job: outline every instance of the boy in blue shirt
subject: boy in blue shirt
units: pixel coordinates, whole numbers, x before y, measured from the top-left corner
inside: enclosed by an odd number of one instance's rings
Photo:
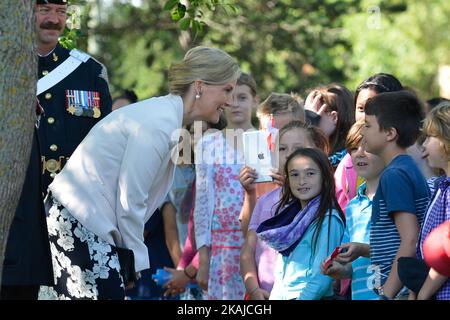
[[[362,137],[361,130],[364,125],[364,121],[362,120],[354,124],[347,135],[346,142],[346,148],[351,157],[354,168],[359,177],[363,177],[365,181],[358,189],[357,195],[346,205],[346,229],[344,239],[345,243],[340,246],[341,250],[346,248],[346,252],[338,255],[333,261],[330,267],[326,268],[323,262],[321,268],[322,273],[334,278],[339,279],[351,278],[352,300],[377,300],[378,297],[373,290],[374,286],[373,279],[374,278],[373,269],[369,256],[370,254],[369,248],[371,217],[372,213],[372,200],[376,192],[381,174],[384,168],[384,164],[381,158],[373,154],[366,152],[361,144]]]
[[[371,222],[370,245],[370,257],[376,271],[375,290],[381,299],[404,298],[409,292],[404,289],[397,272],[397,259],[401,257],[415,257],[416,246],[420,227],[429,201],[429,193],[426,181],[411,157],[406,153],[406,149],[415,142],[420,132],[421,122],[424,117],[422,104],[415,95],[407,91],[380,93],[366,102],[365,113],[365,125],[362,130],[363,142],[366,151],[379,156],[383,161],[386,167],[382,174],[373,202]]]

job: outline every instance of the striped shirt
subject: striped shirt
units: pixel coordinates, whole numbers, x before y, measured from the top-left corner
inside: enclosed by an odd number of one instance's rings
[[[436,228],[442,223],[450,219],[450,177],[442,179],[438,185],[438,188],[429,208],[419,237],[418,256],[424,260],[423,249],[423,243],[431,231]],[[436,295],[436,300],[450,300],[450,280],[447,280],[437,292]]]
[[[416,215],[419,227],[421,226],[430,197],[427,183],[425,179],[411,157],[407,155],[400,155],[393,159],[383,172],[373,202],[372,215],[371,220],[372,224],[370,236],[370,252],[371,260],[377,274],[376,284],[383,285],[389,275],[393,263],[401,242],[399,233],[396,227],[392,214],[396,212],[407,212]]]

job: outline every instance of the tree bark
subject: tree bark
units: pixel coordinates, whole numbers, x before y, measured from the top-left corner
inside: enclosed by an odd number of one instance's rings
[[[35,47],[35,19],[34,15],[35,1],[25,0],[0,0],[0,7],[0,152],[0,286],[5,251],[10,225],[15,213],[21,192],[30,156],[31,146],[35,116],[37,71],[37,59]]]

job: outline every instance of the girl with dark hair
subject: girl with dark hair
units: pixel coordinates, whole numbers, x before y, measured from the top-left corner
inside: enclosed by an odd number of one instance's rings
[[[241,250],[240,260],[241,274],[245,284],[248,298],[252,300],[261,300],[268,299],[274,282],[274,269],[277,256],[277,252],[268,246],[262,241],[257,238],[256,231],[260,223],[274,216],[277,205],[281,197],[281,186],[261,196],[253,207],[244,244]],[[300,121],[293,121],[282,127],[279,133],[279,167],[278,171],[281,173],[284,171],[284,166],[289,155],[298,148],[313,147],[319,148],[326,153],[328,152],[328,139],[319,128],[312,126]],[[280,174],[280,185],[284,185],[285,177]],[[243,184],[244,188],[249,184]]]
[[[364,80],[357,88],[355,94],[355,121],[364,120],[365,110],[365,102],[370,98],[380,93],[398,91],[403,89],[403,87],[399,80],[393,75],[385,73],[378,73]],[[336,196],[340,205],[342,210],[344,210],[348,202],[355,197],[358,189],[364,180],[358,177],[355,170],[354,171],[350,154],[348,152],[341,161],[336,169],[335,175],[336,191]]]
[[[390,74],[384,73],[379,73],[370,77],[362,82],[357,88],[355,94],[355,117],[356,121],[364,119],[365,111],[364,113],[366,100],[380,93],[386,92],[390,92],[403,90],[403,87],[399,80],[394,76]]]
[[[345,227],[345,217],[337,202],[335,195],[334,180],[331,167],[326,155],[320,150],[313,148],[301,148],[292,153],[288,158],[284,167],[286,179],[276,211],[275,216],[261,223],[256,231],[259,239],[263,240],[271,247],[279,252],[275,269],[275,281],[269,299],[291,300],[289,299],[316,300],[333,296],[332,280],[320,273],[320,264],[341,242]]]
[[[305,103],[305,109],[315,113],[321,117],[317,125],[322,129],[328,138],[331,150],[328,156],[333,168],[337,167],[339,163],[346,154],[345,146],[345,139],[350,128],[355,121],[353,102],[353,94],[345,87],[338,84],[331,84],[326,86],[320,87],[312,91],[308,96]]]

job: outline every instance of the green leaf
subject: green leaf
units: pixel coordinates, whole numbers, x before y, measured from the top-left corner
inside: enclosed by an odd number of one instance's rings
[[[180,29],[183,30],[187,30],[189,27],[191,23],[192,19],[188,17],[183,19],[180,22]]]
[[[178,21],[182,19],[185,15],[186,11],[186,6],[183,6],[185,5],[179,3],[177,7],[172,10],[171,15],[173,21]]]
[[[179,0],[170,0],[168,1],[167,1],[164,7],[164,10],[167,11],[171,10],[177,6],[179,4]]]
[[[235,13],[233,14],[238,14],[239,12],[239,11],[238,7],[235,6],[231,4],[229,4],[228,7],[229,8]]]
[[[197,20],[193,20],[192,23],[192,29],[195,34],[199,33],[199,22]]]
[[[201,22],[194,20],[192,23],[192,28],[194,33],[197,34],[203,34],[204,30],[205,23],[203,21]]]

